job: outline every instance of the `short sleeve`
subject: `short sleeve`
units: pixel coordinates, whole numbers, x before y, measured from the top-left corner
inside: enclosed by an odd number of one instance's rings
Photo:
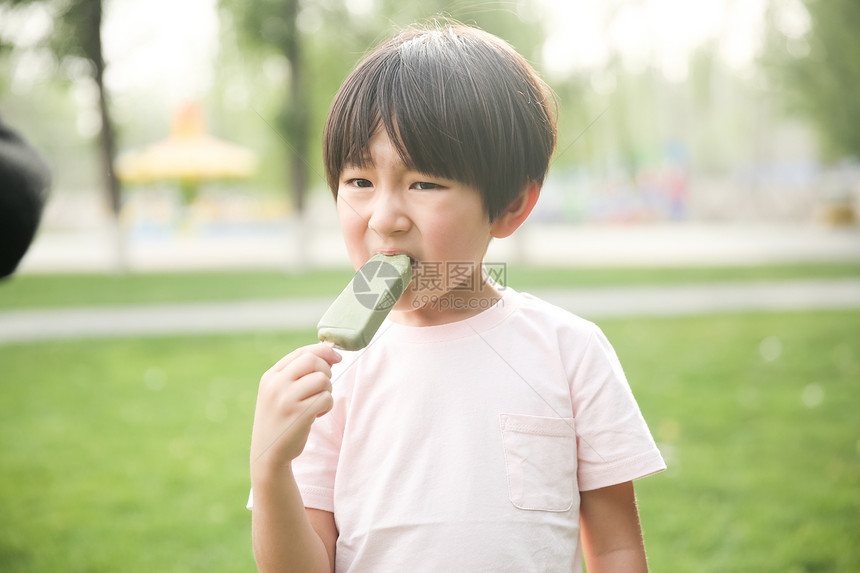
[[[615,351],[599,328],[593,325],[593,330],[577,360],[570,364],[571,398],[576,422],[578,462],[577,478],[581,492],[637,479],[664,470],[666,466],[635,400]]]

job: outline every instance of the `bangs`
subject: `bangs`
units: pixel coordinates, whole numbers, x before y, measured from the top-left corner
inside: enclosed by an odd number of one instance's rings
[[[554,123],[544,106],[548,93],[527,72],[517,73],[521,58],[507,45],[493,36],[473,29],[447,28],[429,31],[410,29],[381,46],[356,68],[343,85],[332,105],[323,138],[325,167],[330,188],[336,195],[340,173],[347,164],[366,166],[369,160],[369,142],[378,129],[384,129],[405,165],[415,171],[468,184],[481,192],[491,217],[508,205],[529,180],[543,181],[555,140]],[[545,135],[535,134],[534,124],[543,124]]]
[[[368,143],[378,129],[383,128],[406,166],[420,172],[472,184],[477,183],[464,157],[468,140],[458,127],[464,125],[469,114],[465,107],[465,89],[451,76],[458,73],[456,62],[446,66],[428,50],[425,38],[415,38],[392,54],[382,53],[365,61],[356,71],[335,102],[330,117],[332,131],[340,135],[333,141],[325,138],[329,148],[327,156],[333,163],[327,166],[328,173],[337,174],[348,164],[365,166],[369,160]]]

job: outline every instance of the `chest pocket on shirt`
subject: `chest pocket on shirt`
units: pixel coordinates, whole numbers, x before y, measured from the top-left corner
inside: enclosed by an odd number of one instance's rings
[[[541,417],[513,414],[500,414],[500,426],[504,451],[509,497],[514,506],[521,509],[564,512],[572,507],[578,487],[576,477],[577,461],[574,418]]]

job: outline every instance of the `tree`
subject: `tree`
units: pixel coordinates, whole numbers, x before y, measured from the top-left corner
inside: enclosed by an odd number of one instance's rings
[[[798,33],[796,26],[787,25],[778,12],[771,8],[767,56],[765,62],[773,78],[785,86],[790,107],[810,118],[819,131],[825,152],[831,157],[848,156],[860,158],[860,56],[860,3],[855,0],[805,0],[804,5],[809,17],[809,30],[804,34]]]
[[[46,39],[58,60],[74,57],[82,59],[88,63],[89,73],[98,90],[98,101],[101,124],[98,137],[103,187],[117,228],[118,228],[121,203],[121,187],[114,171],[113,160],[116,154],[116,134],[111,118],[109,99],[104,83],[104,77],[106,66],[102,47],[101,28],[103,13],[103,0],[0,0],[0,6],[4,5],[13,9],[29,4],[39,3],[45,5],[54,14],[54,30],[50,37]],[[116,263],[122,271],[125,264],[122,252],[121,241],[117,242],[119,253]]]
[[[298,28],[299,0],[258,0],[250,3],[233,0],[221,0],[221,7],[234,16],[242,45],[249,49],[269,48],[285,56],[289,69],[287,95],[273,127],[288,148],[285,152],[289,169],[291,202],[296,213],[303,213],[306,201],[309,169],[307,163],[310,133],[310,118],[308,113],[310,97],[306,77],[306,57],[303,42]]]

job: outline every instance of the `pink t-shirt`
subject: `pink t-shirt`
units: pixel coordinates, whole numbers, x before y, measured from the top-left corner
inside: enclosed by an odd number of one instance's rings
[[[583,569],[579,536],[579,492],[633,480],[666,468],[644,421],[611,345],[595,325],[527,294],[507,288],[498,304],[467,320],[439,326],[410,327],[387,321],[366,350],[345,354],[333,373],[334,409],[314,423],[305,451],[292,464],[305,506],[333,512],[339,532],[336,554],[336,572],[493,572],[569,572]]]

